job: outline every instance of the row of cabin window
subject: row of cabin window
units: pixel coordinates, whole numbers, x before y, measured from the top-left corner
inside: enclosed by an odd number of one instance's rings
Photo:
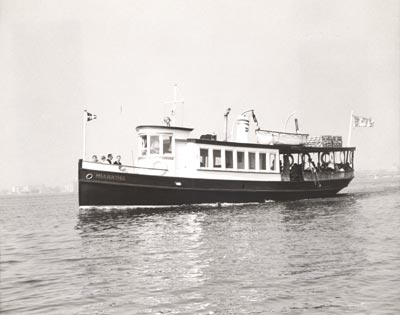
[[[253,170],[270,171],[277,171],[277,163],[276,154],[274,153],[251,152],[227,150],[214,149],[210,149],[200,148],[200,168],[222,168],[223,164],[225,169]]]
[[[149,155],[161,155],[172,154],[172,136],[168,135],[140,135],[140,153],[142,156]]]

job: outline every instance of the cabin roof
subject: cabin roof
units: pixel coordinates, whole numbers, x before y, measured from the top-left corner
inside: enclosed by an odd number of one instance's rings
[[[170,126],[152,125],[141,125],[136,127],[136,131],[138,131],[140,129],[147,128],[162,129],[169,130],[174,131],[172,130],[187,131],[192,131],[193,129],[194,128],[178,127],[174,126]]]
[[[346,150],[355,151],[356,147],[310,147],[302,145],[286,145],[282,144],[268,145],[253,143],[244,143],[223,141],[209,140],[190,138],[186,140],[189,142],[202,144],[224,146],[239,147],[250,148],[279,149],[280,153],[291,153],[314,152],[325,152],[342,151]]]

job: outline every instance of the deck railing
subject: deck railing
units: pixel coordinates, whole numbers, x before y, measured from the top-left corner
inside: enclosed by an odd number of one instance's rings
[[[303,174],[304,181],[314,181],[316,177],[314,176],[317,176],[318,180],[324,180],[343,179],[350,178],[354,177],[354,171],[344,171],[320,172],[314,173],[305,171]]]
[[[118,171],[124,173],[140,173],[141,170],[150,171],[164,172],[168,171],[168,168],[159,168],[143,167],[128,165],[107,164],[89,161],[83,161],[83,163],[82,167],[84,168],[88,168],[93,170],[106,171]]]

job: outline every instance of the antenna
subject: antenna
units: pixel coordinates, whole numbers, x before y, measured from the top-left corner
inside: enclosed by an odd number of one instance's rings
[[[178,100],[177,95],[177,84],[174,84],[174,98],[172,101],[168,102],[167,102],[164,104],[172,105],[172,108],[170,114],[170,125],[175,126],[176,122],[176,105],[181,104],[182,104],[183,106],[184,102],[183,100]]]

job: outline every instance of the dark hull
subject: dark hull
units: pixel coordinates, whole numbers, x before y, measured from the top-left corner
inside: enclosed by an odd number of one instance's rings
[[[353,177],[327,180],[320,180],[321,188],[310,181],[293,182],[259,181],[246,181],[199,179],[144,175],[86,170],[79,168],[79,206],[134,206],[195,204],[225,202],[229,203],[262,202],[266,200],[287,200],[324,197],[332,196],[348,185]]]

